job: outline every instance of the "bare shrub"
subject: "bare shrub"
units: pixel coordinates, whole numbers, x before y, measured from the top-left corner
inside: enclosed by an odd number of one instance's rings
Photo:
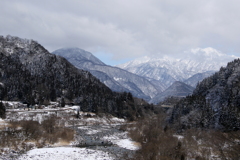
[[[45,141],[51,144],[58,142],[60,140],[69,142],[69,141],[73,140],[74,136],[74,130],[69,128],[66,128],[64,125],[64,123],[61,123],[59,119],[56,115],[52,115],[42,122],[42,126],[45,134],[44,135],[45,139],[46,137]]]
[[[63,128],[59,130],[59,137],[61,137],[61,139],[68,142],[74,139],[74,132],[75,134],[74,130],[73,130],[69,128]]]
[[[207,142],[206,144],[205,141],[205,139],[208,139],[208,134],[200,129],[188,129],[183,133],[184,137],[182,140],[183,145],[185,149],[185,154],[186,154],[188,158],[193,159],[197,159],[202,160],[207,159],[210,157],[211,153],[211,149]]]
[[[199,160],[222,159],[239,159],[240,155],[240,131],[223,132],[218,130],[208,130],[193,128],[186,130],[179,135],[172,128],[165,125],[165,117],[162,113],[160,115],[143,119],[129,125],[123,129],[129,131],[129,136],[135,141],[139,142],[141,145],[141,149],[138,150],[132,158],[127,157],[127,159],[140,160],[168,160],[177,159],[175,160],[194,159]]]
[[[46,139],[44,138],[39,139],[36,143],[36,147],[39,148],[43,148],[46,144]]]
[[[208,142],[210,142],[213,149],[219,156],[222,159],[239,159],[240,155],[240,131],[223,132],[217,131],[211,131],[211,137]]]
[[[240,131],[234,131],[236,132],[231,131],[233,132],[229,132],[227,135],[230,142],[231,147],[226,148],[227,152],[226,150],[226,155],[231,158],[234,159],[236,159],[240,157]]]
[[[19,123],[22,128],[22,130],[23,130],[26,137],[30,139],[37,139],[41,133],[40,134],[39,123],[36,121],[29,120],[31,121],[22,120],[24,121],[20,121]]]
[[[59,141],[59,140],[67,142],[70,142],[74,137],[75,131],[69,128],[66,128],[63,124],[59,123],[58,118],[55,116],[51,116],[42,122],[41,126],[37,121],[27,120],[29,121],[26,120],[11,122],[7,130],[5,131],[0,131],[0,149],[3,148],[7,148],[23,152],[25,152],[33,147],[32,145],[28,144],[29,140],[33,143],[35,143],[35,146],[40,147],[40,148],[45,146],[48,144],[53,144]]]
[[[123,132],[127,131],[128,127],[128,125],[124,124],[125,125],[121,125],[119,128],[120,131],[125,131]]]
[[[136,152],[136,153],[132,159],[145,160],[149,160],[170,159],[184,159],[185,156],[183,150],[182,145],[178,138],[173,136],[173,131],[169,129],[166,129],[165,122],[164,124],[165,117],[164,113],[155,117],[149,118],[145,118],[145,119],[138,122],[134,125],[130,127],[134,128],[128,132],[131,138],[135,141],[139,142],[141,145],[141,149],[137,151]]]
[[[42,122],[42,126],[45,131],[49,134],[55,133],[54,132],[56,127],[57,117],[56,115],[51,115],[51,116],[47,118],[47,119]]]
[[[15,130],[19,127],[21,127],[20,123],[18,122],[20,121],[10,121],[9,124],[11,128]]]

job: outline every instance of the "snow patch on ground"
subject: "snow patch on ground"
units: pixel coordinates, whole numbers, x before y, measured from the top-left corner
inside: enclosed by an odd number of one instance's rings
[[[136,142],[133,141],[129,139],[119,139],[121,140],[117,140],[115,143],[120,147],[131,150],[138,150],[139,148],[139,147]]]
[[[106,140],[110,141],[114,144],[118,145],[119,147],[124,148],[130,150],[136,150],[140,149],[140,145],[136,144],[138,143],[133,141],[127,136],[127,132],[123,132],[121,133],[115,133],[114,135],[108,136],[103,137],[104,140]]]
[[[184,136],[180,135],[174,135],[172,136],[178,138],[178,140],[180,140],[184,139]]]
[[[57,147],[55,148],[48,148],[34,149],[27,152],[27,154],[23,154],[23,155],[19,157],[19,160],[47,160],[45,159],[52,160],[112,160],[111,155],[109,155],[109,153],[96,150],[83,148],[69,147]]]
[[[86,130],[86,133],[84,133],[90,135],[95,134],[100,132],[104,129],[101,128],[97,129],[92,129],[91,126],[80,126],[82,127],[78,127],[78,129]]]
[[[125,121],[125,119],[114,117],[110,119],[112,120],[111,121],[117,122],[120,123],[122,122],[123,124]]]
[[[90,130],[86,132],[86,134],[90,134],[91,136],[91,134],[95,134],[101,131],[98,130]]]

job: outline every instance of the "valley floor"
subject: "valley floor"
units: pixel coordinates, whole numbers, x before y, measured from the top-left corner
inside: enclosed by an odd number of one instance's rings
[[[7,160],[7,159],[32,160],[59,159],[57,160],[86,159],[102,160],[107,159],[122,159],[123,156],[132,156],[135,150],[139,149],[139,145],[131,140],[128,136],[126,131],[121,130],[122,125],[126,124],[125,120],[114,117],[107,115],[103,115],[100,117],[92,113],[86,113],[80,112],[80,119],[75,118],[75,111],[70,107],[65,108],[49,109],[49,108],[33,110],[30,111],[24,110],[13,109],[7,110],[7,116],[5,120],[1,119],[0,123],[1,131],[6,130],[11,126],[7,123],[11,121],[32,120],[37,121],[41,123],[45,118],[54,114],[58,116],[61,120],[65,127],[71,128],[75,131],[74,140],[69,142],[65,142],[60,140],[56,143],[52,144],[47,144],[41,148],[37,147],[34,142],[28,142],[32,144],[30,149],[20,153],[20,152],[9,147],[0,148],[1,152],[0,159]]]

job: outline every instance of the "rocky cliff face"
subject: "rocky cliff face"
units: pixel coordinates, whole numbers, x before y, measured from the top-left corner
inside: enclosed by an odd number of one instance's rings
[[[194,127],[211,128],[216,128],[226,130],[240,130],[240,106],[239,108],[240,100],[240,59],[236,59],[228,64],[227,67],[222,67],[219,72],[217,72],[208,78],[204,79],[201,83],[199,83],[194,91],[192,96],[189,96],[176,105],[173,110],[172,119],[171,117],[172,122],[178,123],[182,128]]]

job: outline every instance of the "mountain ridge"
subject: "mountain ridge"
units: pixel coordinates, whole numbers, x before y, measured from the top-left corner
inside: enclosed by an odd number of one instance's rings
[[[239,105],[240,99],[240,59],[236,59],[228,63],[226,67],[221,67],[219,71],[215,73],[198,84],[192,95],[187,97],[179,102],[173,109],[171,121],[177,124],[181,129],[185,129],[193,127],[200,128],[211,128],[223,130],[225,131],[240,130],[240,109]]]
[[[192,86],[191,88],[191,86],[179,81],[177,81],[175,82],[165,90],[162,92],[158,94],[152,99],[151,99],[150,103],[152,103],[156,104],[162,101],[166,98],[171,97],[185,97],[192,94],[192,93],[194,89]]]
[[[197,84],[199,83],[205,78],[209,77],[215,73],[215,71],[206,71],[208,72],[198,73],[185,80],[184,79],[184,83],[185,83],[195,88],[196,88]]]
[[[131,94],[126,92],[124,93],[117,93],[110,90],[106,85],[102,83],[89,72],[87,71],[81,70],[75,67],[64,58],[50,53],[42,46],[34,40],[28,40],[17,37],[9,36],[6,37],[0,36],[0,83],[4,85],[4,90],[1,89],[1,100],[19,101],[27,103],[28,106],[37,104],[40,105],[47,104],[51,101],[57,101],[59,100],[80,105],[82,111],[85,111],[99,113],[108,113],[120,117],[131,118],[133,119],[139,116],[142,116],[144,112],[140,106],[140,108],[136,106],[140,100],[133,98]],[[149,105],[145,102],[145,107]],[[137,112],[141,110],[141,113]]]
[[[184,52],[181,56],[175,56],[151,57],[147,56],[116,66],[128,71],[144,77],[145,77],[160,81],[166,88],[170,86],[173,82],[177,81],[181,81],[183,82],[187,79],[196,74],[200,73],[204,73],[209,71],[214,72],[220,69],[221,66],[225,66],[229,62],[238,57],[234,56],[230,56],[222,53],[214,49],[209,47],[203,49],[199,48]]]
[[[66,58],[74,65],[78,68],[81,69],[87,70],[90,72],[108,86],[108,87],[113,89],[113,90],[118,92],[127,91],[131,92],[134,96],[141,98],[142,98],[148,101],[157,94],[157,93],[162,91],[161,86],[159,87],[155,87],[151,82],[144,78],[138,75],[136,75],[123,69],[116,67],[103,64],[95,63],[95,61],[89,61],[84,58],[84,56],[82,59],[82,51],[87,52],[83,50],[78,50],[79,52],[74,54],[71,48],[66,49],[62,48],[64,49],[59,49],[51,53],[62,56]],[[73,53],[71,57],[65,56],[71,53],[69,52]],[[102,75],[100,74],[98,73],[102,73]]]

